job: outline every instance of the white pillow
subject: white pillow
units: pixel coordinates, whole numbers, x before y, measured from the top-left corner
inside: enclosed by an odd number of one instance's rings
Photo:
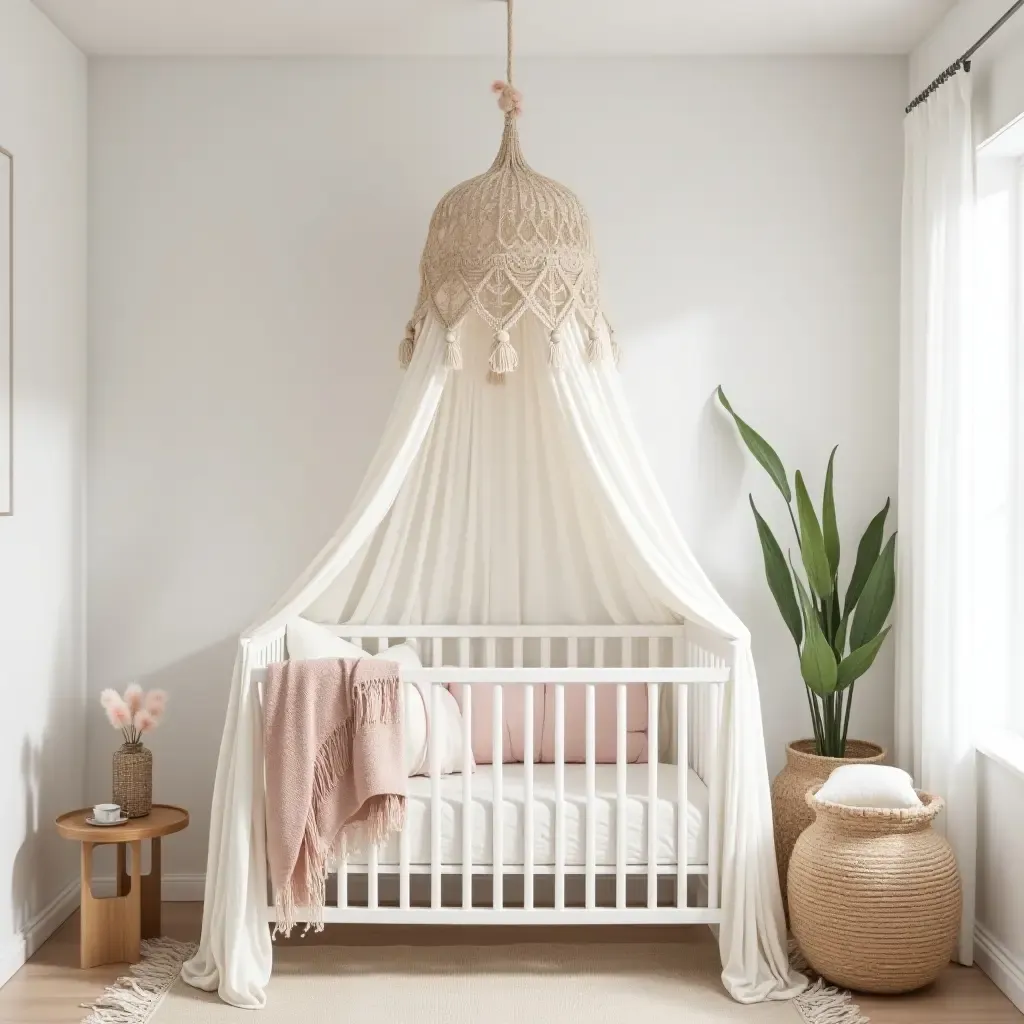
[[[460,773],[462,766],[462,720],[457,701],[446,688],[440,688],[440,717],[437,723],[429,722],[429,684],[406,683],[404,716],[405,764],[407,776],[429,774],[428,735],[436,737],[441,746],[440,770],[442,774]],[[394,661],[404,668],[419,668],[422,664],[414,646],[409,641],[390,647],[371,658],[365,650],[338,636],[323,626],[299,617],[286,625],[286,641],[289,658],[296,660],[312,660],[322,658],[365,658]]]
[[[854,807],[877,808],[910,808],[923,806],[921,801],[914,790],[911,775],[896,767],[874,764],[852,764],[837,767],[818,791],[815,800]]]

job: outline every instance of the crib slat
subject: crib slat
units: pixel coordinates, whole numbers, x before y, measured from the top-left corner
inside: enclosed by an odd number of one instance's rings
[[[710,709],[709,720],[706,733],[708,745],[708,787],[709,803],[708,904],[709,909],[719,909],[719,858],[720,854],[719,831],[720,778],[719,763],[719,700],[718,687],[712,687],[706,697]]]
[[[564,797],[564,684],[555,684],[555,785],[556,789],[555,844],[555,910],[564,910],[565,906],[564,900],[565,820]]]
[[[546,668],[551,666],[551,638],[546,636],[541,638],[540,645],[540,666]]]
[[[658,762],[659,758],[658,725],[659,684],[648,684],[648,691],[648,826],[647,849],[647,871],[648,907],[653,910],[658,907],[657,881],[658,835]]]
[[[348,870],[347,855],[343,855],[340,859],[337,874],[337,899],[338,907],[344,909],[348,907]]]
[[[676,751],[677,794],[676,811],[677,818],[676,845],[677,876],[676,883],[676,904],[679,909],[687,907],[688,841],[688,739],[687,732],[688,702],[688,685],[676,683],[675,687]]]
[[[431,728],[429,732],[429,762],[431,802],[430,821],[430,836],[431,906],[436,909],[441,907],[441,833],[442,827],[440,789],[440,744],[438,737],[441,729]],[[430,685],[430,721],[432,725],[440,721],[440,684],[435,683]]]
[[[488,637],[485,641],[486,663],[487,667],[495,667],[497,663],[496,652],[496,638],[492,637]]]
[[[458,664],[462,667],[471,667],[471,658],[470,637],[460,637],[458,643]]]
[[[462,839],[462,903],[464,909],[472,909],[472,879],[473,875],[472,840],[472,795],[473,773],[472,750],[472,684],[462,684],[463,708],[462,731]]]
[[[586,907],[593,909],[595,904],[596,824],[596,779],[595,770],[596,758],[595,685],[591,683],[586,685],[586,702],[585,706],[586,724],[586,795],[587,799],[586,818],[586,870],[585,891]]]
[[[409,847],[408,828],[402,828],[399,833],[399,904],[401,909],[408,909],[409,905]],[[403,723],[406,719],[406,684],[403,683],[400,689],[400,704]],[[420,700],[417,690],[415,699]]]
[[[616,760],[616,879],[615,888],[617,908],[622,909],[626,908],[627,810],[626,799],[627,759],[627,686],[621,683],[616,685],[616,735],[617,739]]]
[[[431,667],[436,668],[440,667],[443,663],[443,638],[435,637],[431,639]]]
[[[578,667],[578,637],[569,637],[567,643],[567,667]]]
[[[524,909],[533,909],[534,901],[534,695],[533,685],[523,684],[522,689],[524,717],[524,859]],[[524,653],[523,637],[516,637],[513,643],[513,667],[519,668],[523,667]]]
[[[367,869],[368,881],[368,893],[367,906],[369,910],[378,909],[378,848],[377,844],[372,844],[369,848]]]
[[[381,654],[386,650],[389,645],[389,637],[377,637],[377,651],[374,653]]]
[[[621,640],[621,663],[622,667],[632,667],[632,638],[624,636]]]
[[[492,843],[493,854],[492,903],[494,909],[499,910],[503,909],[503,848],[504,826],[503,781],[503,737],[502,684],[495,684],[493,688],[492,747],[493,792]]]

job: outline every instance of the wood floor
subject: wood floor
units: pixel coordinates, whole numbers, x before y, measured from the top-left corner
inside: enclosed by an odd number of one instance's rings
[[[82,971],[78,969],[78,914],[74,914],[0,992],[0,1024],[79,1024],[86,1012],[79,1005],[97,997],[107,985],[126,972],[121,964]],[[858,997],[859,1006],[873,1024],[1022,1024],[1024,1018],[981,971],[951,965],[935,985],[917,994],[896,998]],[[332,944],[487,944],[517,941],[552,941],[551,929],[509,928],[411,928],[351,926],[329,926],[318,940]],[[599,941],[666,941],[684,944],[713,941],[708,930],[700,928],[618,928],[599,929]],[[163,931],[167,936],[187,940],[198,940],[202,905],[195,903],[167,903],[163,905]],[[570,928],[558,931],[559,939],[570,942],[595,942],[595,930]],[[247,1010],[238,1013],[248,1021]]]

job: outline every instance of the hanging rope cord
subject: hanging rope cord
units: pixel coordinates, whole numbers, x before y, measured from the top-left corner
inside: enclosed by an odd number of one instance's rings
[[[514,0],[506,0],[507,14],[507,51],[506,74],[506,80],[511,87],[513,84],[513,6]]]

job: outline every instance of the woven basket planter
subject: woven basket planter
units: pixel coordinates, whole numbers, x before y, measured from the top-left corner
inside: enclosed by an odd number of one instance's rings
[[[792,742],[787,748],[787,763],[781,773],[772,781],[771,790],[775,845],[782,898],[788,914],[787,897],[787,874],[790,858],[797,838],[814,821],[814,814],[806,802],[805,797],[809,787],[823,783],[835,768],[845,764],[882,762],[886,751],[876,744],[857,740],[849,740],[846,745],[847,756],[843,758],[822,757],[814,753],[815,743],[812,738]]]
[[[120,806],[126,815],[131,818],[142,817],[150,813],[152,805],[152,751],[140,743],[125,743],[113,754],[113,792],[112,801]]]
[[[817,813],[814,822],[797,840],[789,866],[789,906],[792,931],[810,966],[827,980],[844,988],[876,993],[897,993],[911,991],[933,982],[950,960],[960,925],[962,901],[961,883],[954,855],[949,843],[930,826],[944,804],[940,798],[918,791],[924,807],[907,809],[865,809],[813,801],[818,785],[806,793],[807,804]]]

